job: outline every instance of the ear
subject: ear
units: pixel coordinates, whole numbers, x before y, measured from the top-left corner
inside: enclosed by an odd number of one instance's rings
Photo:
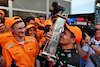
[[[11,32],[15,32],[14,31],[11,27]]]
[[[71,43],[75,43],[76,39],[77,38],[72,38],[71,41]]]

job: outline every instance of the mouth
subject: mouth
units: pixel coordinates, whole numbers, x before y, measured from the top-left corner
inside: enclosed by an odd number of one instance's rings
[[[24,32],[21,32],[21,34],[24,34]]]

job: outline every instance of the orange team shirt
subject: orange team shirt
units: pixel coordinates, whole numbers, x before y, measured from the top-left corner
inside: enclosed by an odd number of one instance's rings
[[[0,44],[2,48],[4,45],[5,44],[12,39],[13,35],[12,37],[12,32],[5,32],[7,33],[0,34]]]
[[[39,40],[43,37],[43,35],[44,31],[42,30],[37,29],[36,34]]]
[[[14,59],[16,66],[23,67],[24,67],[28,66],[26,67],[31,66],[36,66],[34,65],[35,63],[35,58],[38,53],[39,50],[36,39],[32,37],[29,37],[25,36],[25,41],[24,45],[20,44],[13,38],[11,42],[10,40],[7,44],[4,45],[3,50],[3,56],[6,60],[7,62],[7,66],[11,66],[12,60]]]
[[[45,39],[45,37],[43,37],[39,40],[39,44],[41,47]]]

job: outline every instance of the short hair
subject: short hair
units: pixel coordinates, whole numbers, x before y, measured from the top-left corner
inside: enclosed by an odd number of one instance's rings
[[[44,18],[43,16],[39,16],[39,17],[43,17]]]
[[[27,17],[26,22],[29,22],[31,20],[35,20],[35,18],[33,17]]]

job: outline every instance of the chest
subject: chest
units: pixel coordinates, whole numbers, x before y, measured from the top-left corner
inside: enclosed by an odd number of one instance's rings
[[[31,55],[35,53],[36,52],[34,46],[34,44],[30,42],[29,43],[25,43],[24,45],[21,44],[17,45],[15,44],[10,47],[9,51],[12,55],[13,56],[21,56],[27,54],[27,55]]]

